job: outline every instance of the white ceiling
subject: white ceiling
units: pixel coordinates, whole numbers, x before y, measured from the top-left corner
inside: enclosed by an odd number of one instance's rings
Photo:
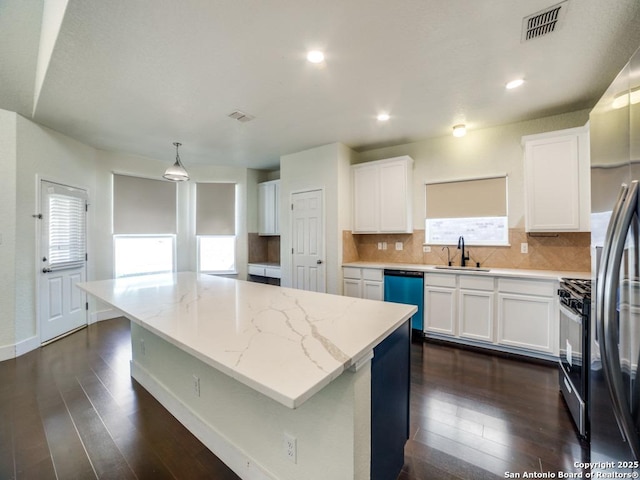
[[[559,2],[553,0],[67,0],[33,0],[0,0],[0,106],[96,147],[173,161],[175,141],[182,141],[181,157],[185,165],[206,164],[277,168],[280,156],[331,142],[342,142],[358,151],[449,134],[455,123],[466,123],[470,130],[591,107],[640,43],[640,2],[636,0],[569,0],[565,21],[553,34],[521,43],[522,18]],[[40,68],[48,64],[40,90],[35,86],[43,11],[46,15]],[[308,49],[324,49],[327,61],[319,67],[305,62]],[[240,123],[226,116],[237,108],[256,117],[250,123]],[[527,80],[523,88],[507,91],[504,83],[521,75]],[[392,118],[384,125],[374,118],[379,111],[388,111]],[[50,12],[64,11],[59,31]]]

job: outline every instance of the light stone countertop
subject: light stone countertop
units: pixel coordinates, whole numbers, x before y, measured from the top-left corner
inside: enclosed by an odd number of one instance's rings
[[[462,269],[455,266],[448,268],[436,268],[436,265],[412,264],[361,262],[353,262],[349,263],[344,263],[342,267],[372,268],[379,269],[408,270],[432,273],[467,274],[500,277],[515,277],[525,279],[540,279],[557,280],[561,278],[591,279],[591,272],[585,272],[534,270],[512,269],[485,267],[488,271],[479,271],[472,268],[466,269]]]
[[[211,366],[289,408],[296,408],[349,368],[370,358],[375,347],[416,312],[416,306],[388,303],[279,287],[189,272],[171,274],[152,275],[82,283],[78,284],[80,288],[122,312],[127,318]]]

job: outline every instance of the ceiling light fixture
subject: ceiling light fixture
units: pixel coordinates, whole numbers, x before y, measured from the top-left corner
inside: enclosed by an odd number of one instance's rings
[[[636,88],[628,92],[626,92],[615,97],[612,103],[612,107],[615,109],[623,108],[629,105],[629,103],[634,104],[640,103],[640,88]]]
[[[178,151],[179,148],[182,144],[178,142],[174,142],[173,144],[176,148],[176,160],[174,164],[166,170],[163,176],[165,179],[176,182],[187,181],[189,180],[189,176],[187,172],[181,162]]]
[[[318,64],[323,62],[325,58],[323,52],[316,50],[307,53],[307,60],[311,63]]]
[[[453,126],[453,135],[456,137],[462,137],[467,134],[466,133],[466,126],[463,124],[460,124]]]
[[[377,115],[377,120],[381,122],[385,122],[389,120],[390,119],[390,115],[387,113],[381,113]]]
[[[523,85],[524,81],[524,79],[520,78],[519,79],[515,79],[511,81],[506,84],[506,89],[514,89],[519,87]]]

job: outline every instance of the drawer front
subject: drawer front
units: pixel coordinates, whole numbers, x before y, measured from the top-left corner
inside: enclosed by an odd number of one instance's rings
[[[456,274],[434,274],[426,273],[425,276],[425,286],[438,286],[456,288]]]
[[[362,277],[361,270],[360,268],[352,267],[343,267],[343,274],[344,278],[357,279],[361,279]]]
[[[460,275],[460,288],[463,289],[481,290],[488,291],[494,291],[494,278],[490,277],[474,275]]]
[[[248,273],[251,275],[261,276],[265,276],[265,269],[266,268],[253,265],[249,265],[248,269]]]
[[[265,276],[271,278],[276,278],[280,279],[281,277],[281,269],[277,267],[266,267],[265,270]]]
[[[501,292],[516,293],[528,295],[533,295],[551,297],[555,297],[557,288],[556,282],[548,280],[529,280],[506,278],[499,278],[499,291]]]
[[[383,279],[383,270],[381,269],[375,269],[363,268],[362,271],[362,280],[382,281]]]

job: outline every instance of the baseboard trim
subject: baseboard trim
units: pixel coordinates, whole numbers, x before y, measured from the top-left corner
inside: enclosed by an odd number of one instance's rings
[[[273,476],[269,475],[266,470],[245,454],[225,437],[208,424],[172,393],[147,370],[139,364],[132,360],[130,364],[131,376],[139,383],[165,408],[183,425],[240,477],[244,480],[274,480]]]
[[[15,356],[17,357],[34,350],[40,347],[41,342],[38,336],[34,336],[19,342],[15,346]]]
[[[15,358],[15,351],[16,353],[15,345],[11,344],[0,347],[0,361],[3,361]]]

